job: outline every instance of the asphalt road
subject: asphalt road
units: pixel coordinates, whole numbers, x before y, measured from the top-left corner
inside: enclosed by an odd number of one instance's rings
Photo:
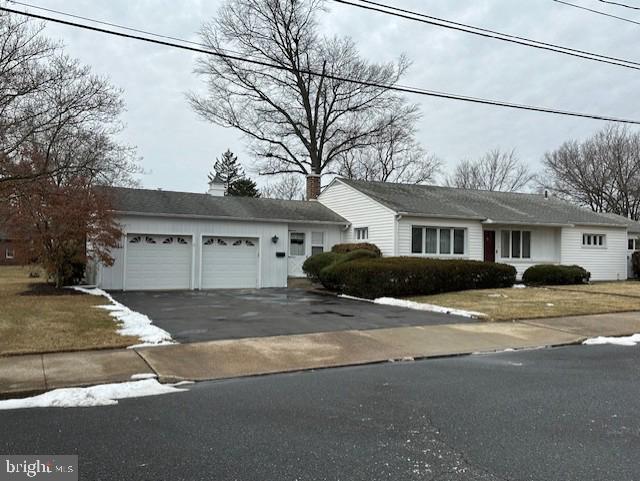
[[[223,481],[364,480],[459,480],[626,481],[640,478],[640,347],[578,346],[563,348],[358,367],[197,384],[187,393],[120,401],[120,405],[100,408],[0,411],[0,453],[79,454],[81,480],[218,480]]]
[[[133,310],[144,313],[153,320],[154,324],[168,331],[176,341],[183,343],[205,341],[337,331],[356,329],[360,330],[422,325],[430,325],[475,322],[472,319],[440,313],[421,311],[311,293],[304,289],[270,288],[266,289],[221,289],[197,291],[140,291],[112,292],[113,297]]]

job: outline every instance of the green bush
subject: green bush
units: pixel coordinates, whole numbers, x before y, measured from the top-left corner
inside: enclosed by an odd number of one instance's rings
[[[320,278],[320,271],[334,262],[343,255],[332,252],[324,252],[322,253],[316,254],[306,259],[302,267],[303,271],[309,279],[315,282],[318,282]]]
[[[375,253],[377,257],[381,257],[381,252],[379,248],[375,245],[371,243],[344,243],[342,244],[337,244],[332,247],[332,252],[343,254],[346,254],[358,250],[367,250]]]
[[[305,260],[302,267],[303,271],[311,281],[317,282],[321,280],[321,272],[326,268],[340,263],[349,262],[357,259],[366,258],[374,258],[378,257],[375,253],[369,250],[360,249],[362,250],[355,250],[345,254],[333,252],[325,252],[314,255]]]
[[[633,273],[636,278],[640,278],[640,251],[634,251],[631,258],[632,266]]]
[[[326,288],[350,295],[371,299],[381,297],[400,297],[416,295],[429,295],[445,292],[472,289],[510,287],[515,283],[516,271],[514,267],[505,264],[489,263],[479,261],[430,259],[410,257],[392,257],[388,258],[375,258],[354,260],[350,262],[332,264],[321,271],[320,280]]]
[[[576,265],[561,265],[541,264],[529,267],[523,274],[523,282],[527,285],[564,285],[588,283],[591,275],[588,271],[581,267]]]

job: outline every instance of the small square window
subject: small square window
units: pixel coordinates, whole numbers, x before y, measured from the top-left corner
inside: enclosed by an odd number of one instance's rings
[[[354,229],[354,234],[355,240],[362,241],[368,240],[368,227],[360,227]]]
[[[6,248],[5,253],[5,258],[8,259],[13,259],[15,258],[15,254],[14,249],[10,248]]]
[[[290,235],[290,250],[289,254],[292,256],[305,256],[305,233],[291,232]]]

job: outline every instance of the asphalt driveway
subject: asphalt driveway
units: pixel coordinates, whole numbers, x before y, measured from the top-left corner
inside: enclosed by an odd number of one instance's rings
[[[151,291],[112,292],[113,297],[133,310],[146,314],[155,324],[169,332],[177,342],[190,342],[323,332],[357,329],[370,329],[409,326],[473,322],[470,318],[378,305],[367,302],[314,294],[302,289],[283,289],[248,289],[193,291]]]

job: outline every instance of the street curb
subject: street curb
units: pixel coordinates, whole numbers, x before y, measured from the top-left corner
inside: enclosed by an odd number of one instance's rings
[[[575,340],[561,343],[524,347],[514,348],[507,347],[502,349],[483,351],[467,351],[455,353],[426,355],[420,356],[408,356],[405,358],[398,358],[374,360],[367,360],[360,362],[354,362],[342,364],[285,370],[251,374],[223,377],[216,377],[204,379],[197,379],[165,376],[157,378],[160,383],[169,384],[184,381],[190,381],[195,383],[219,381],[227,381],[237,379],[256,378],[274,375],[300,373],[351,367],[358,367],[370,365],[390,364],[450,358],[463,357],[475,355],[485,355],[496,354],[504,352],[513,352],[530,350],[535,349],[548,349],[581,345],[589,337],[581,336]]]

